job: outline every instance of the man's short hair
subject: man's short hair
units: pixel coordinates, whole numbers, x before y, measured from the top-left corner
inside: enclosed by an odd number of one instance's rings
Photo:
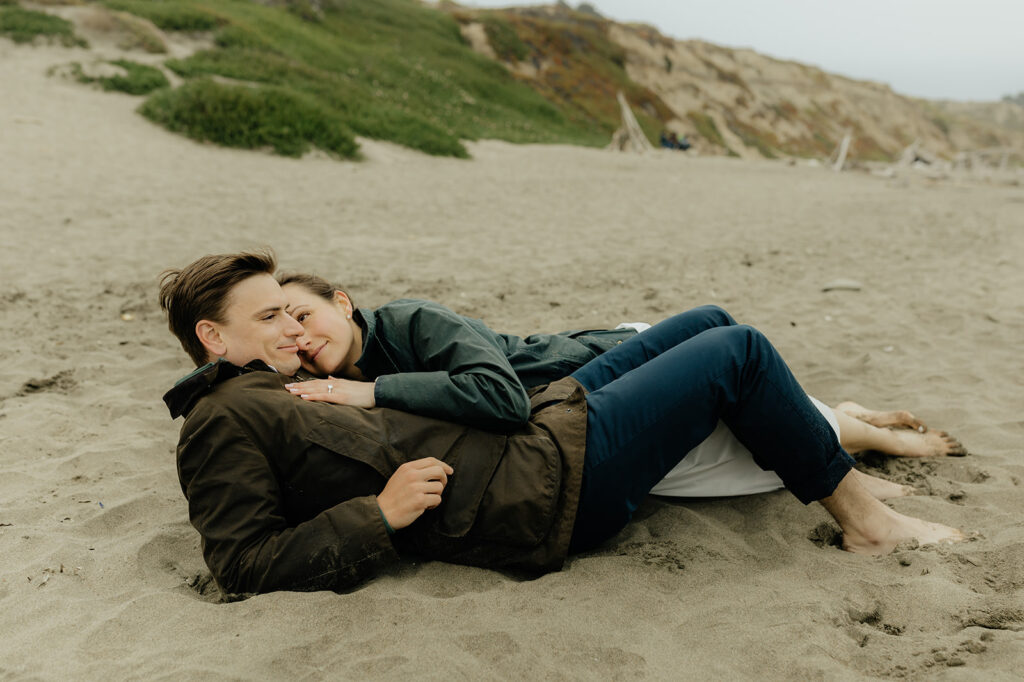
[[[207,255],[181,269],[170,269],[161,273],[159,298],[161,307],[167,314],[169,329],[179,340],[183,348],[198,367],[208,362],[208,351],[200,341],[195,330],[197,323],[203,319],[224,324],[227,301],[233,287],[247,278],[261,274],[273,275],[277,267],[275,256],[270,249],[232,254]]]

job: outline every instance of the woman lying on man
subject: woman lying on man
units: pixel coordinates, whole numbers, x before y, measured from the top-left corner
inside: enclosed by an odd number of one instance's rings
[[[729,313],[715,306],[703,306],[670,318],[653,327],[633,323],[616,329],[533,335],[525,338],[496,333],[480,321],[460,315],[434,302],[406,299],[395,301],[375,309],[355,309],[348,295],[325,280],[312,275],[294,274],[279,278],[289,303],[287,310],[306,330],[298,342],[303,370],[325,379],[292,384],[286,388],[302,399],[365,407],[387,407],[493,430],[507,430],[525,423],[530,412],[529,390],[577,372],[598,355],[633,338],[651,340],[644,362],[662,349],[677,346],[709,330],[737,325]],[[766,471],[721,420],[652,490],[652,494],[682,497],[728,496],[758,493],[783,488],[782,480],[772,471]],[[899,456],[961,456],[967,453],[958,441],[942,431],[931,430],[906,411],[878,412],[848,401],[831,408],[810,397],[846,452],[872,450]],[[914,489],[857,472],[861,484],[878,499],[912,494]]]

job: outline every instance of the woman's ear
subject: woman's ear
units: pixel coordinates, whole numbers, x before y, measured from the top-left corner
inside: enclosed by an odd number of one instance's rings
[[[195,332],[199,340],[212,357],[223,357],[226,353],[226,345],[220,333],[216,324],[208,320],[200,320],[196,325]]]
[[[338,290],[334,291],[334,297],[335,303],[342,307],[344,310],[346,315],[346,319],[352,319],[353,307],[351,301],[345,292]]]

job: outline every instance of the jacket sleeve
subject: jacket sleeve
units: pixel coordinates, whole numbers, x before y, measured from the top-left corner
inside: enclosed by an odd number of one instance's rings
[[[488,429],[509,429],[523,424],[529,419],[530,409],[526,390],[503,352],[494,342],[460,315],[438,304],[426,303],[410,315],[405,338],[387,339],[387,344],[402,344],[414,360],[416,370],[384,375],[376,378],[375,401],[377,405]]]
[[[356,585],[399,557],[390,540],[374,496],[351,499],[326,510],[304,522],[294,525],[286,520],[278,481],[266,457],[231,415],[217,413],[188,420],[183,430],[178,457],[179,478],[188,503],[190,520],[201,536],[204,558],[216,581],[227,594],[257,593],[278,590],[341,590]]]

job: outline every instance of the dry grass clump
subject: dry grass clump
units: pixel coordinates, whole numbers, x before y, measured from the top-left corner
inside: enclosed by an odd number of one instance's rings
[[[124,50],[140,50],[153,54],[165,54],[168,50],[164,35],[151,21],[125,12],[111,10],[101,7],[97,7],[81,19],[83,28],[99,33],[118,36],[117,46]]]

